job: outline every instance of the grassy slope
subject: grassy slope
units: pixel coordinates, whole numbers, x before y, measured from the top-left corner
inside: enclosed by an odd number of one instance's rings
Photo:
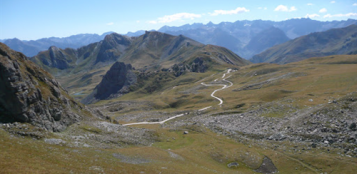
[[[190,64],[198,57],[203,58],[206,60],[205,62],[209,68],[208,75],[212,72],[222,71],[227,68],[234,68],[237,66],[228,64],[223,60],[218,57],[226,57],[234,63],[240,66],[249,64],[250,62],[241,58],[230,51],[222,47],[208,45],[202,48],[199,47],[195,48],[189,48],[192,49],[189,53],[180,54],[183,51],[179,51],[174,55],[178,54],[185,59],[184,64]],[[91,93],[95,86],[99,84],[103,75],[109,70],[110,66],[106,66],[101,68],[92,70],[88,72],[76,73],[57,77],[58,81],[69,90],[69,93],[74,97],[80,100],[90,93]],[[161,84],[161,88],[165,89],[170,86],[172,87],[178,84],[180,85],[184,82],[180,82],[181,78],[185,79],[186,83],[190,83],[204,77],[205,75],[194,73],[185,73],[188,74],[192,74],[192,77],[185,76],[185,77],[181,77],[168,83],[162,82],[161,76],[172,76],[171,73],[166,73],[160,72],[156,77],[152,77],[144,82],[143,88],[148,88],[152,84],[152,88],[156,90],[157,86]],[[154,70],[160,71],[160,67],[164,67],[168,68],[182,59],[170,56],[167,60],[163,61],[155,60],[155,65]],[[150,59],[146,59],[145,57],[152,54],[145,54],[144,57],[141,57],[139,63],[141,64],[136,64],[134,60],[134,64],[135,65],[144,69],[143,65],[149,65]],[[151,92],[140,90],[139,93],[141,94],[146,93],[151,94]],[[210,55],[204,54],[208,52],[210,53]],[[128,63],[133,63],[133,62],[125,62]],[[158,59],[157,55],[155,59]]]
[[[146,101],[154,104],[157,110],[177,111],[178,110],[197,110],[210,105],[216,108],[216,112],[242,112],[266,102],[279,101],[291,101],[296,108],[301,108],[329,102],[328,101],[345,95],[350,92],[354,91],[357,87],[355,76],[357,72],[356,66],[357,60],[356,56],[339,55],[320,58],[313,58],[298,62],[284,65],[268,64],[255,64],[242,67],[229,78],[234,84],[231,88],[217,92],[216,95],[224,100],[222,107],[218,107],[218,101],[209,96],[213,90],[221,87],[204,87],[200,82],[210,82],[221,77],[224,70],[231,66],[219,67],[218,69],[204,73],[188,73],[172,80],[165,82],[162,80],[170,77],[161,73],[146,80],[144,86],[135,92],[127,94],[121,97],[116,99],[101,101],[95,105],[100,105],[114,103],[118,101]],[[108,68],[103,68],[89,72],[94,75],[84,79],[80,73],[70,78],[64,77],[59,79],[63,86],[67,86],[70,94],[75,98],[80,99],[91,92],[100,81],[102,75],[104,75]],[[157,88],[154,92],[149,92],[144,89]],[[112,116],[118,116],[125,113],[115,112]],[[80,87],[74,86],[79,84],[84,86]],[[275,113],[269,113],[268,115],[273,116]],[[89,85],[85,85],[87,81]]]
[[[244,173],[254,173],[252,170],[258,168],[261,163],[264,156],[270,157],[281,173],[316,173],[320,172],[337,173],[351,173],[357,169],[356,165],[357,160],[353,158],[335,156],[317,149],[303,151],[299,153],[293,154],[281,149],[272,150],[273,147],[259,147],[259,144],[252,142],[236,142],[226,137],[215,134],[207,130],[190,128],[190,133],[184,136],[181,131],[163,129],[156,126],[145,126],[156,131],[160,134],[161,142],[155,143],[150,147],[131,147],[115,149],[76,148],[57,145],[50,145],[41,141],[10,136],[2,130],[0,130],[0,145],[1,149],[0,156],[0,164],[1,172],[6,173],[114,173],[141,173],[139,172],[151,173],[237,173],[238,171]],[[131,164],[114,157],[113,153],[124,155],[130,158],[135,158],[144,159],[151,162],[140,164]],[[239,162],[238,168],[228,168],[227,164],[231,162]],[[291,144],[286,147],[294,147]]]
[[[154,125],[139,125],[134,127],[154,130],[159,136],[160,141],[149,147],[130,147],[114,149],[79,148],[56,145],[50,145],[40,141],[12,136],[0,129],[0,167],[2,173],[67,173],[71,171],[75,173],[141,173],[199,173],[252,173],[260,165],[264,156],[270,157],[281,173],[352,173],[357,170],[357,159],[339,156],[322,148],[293,152],[286,150],[305,146],[285,141],[262,145],[257,141],[241,140],[237,142],[222,135],[216,134],[200,126],[186,126],[175,129],[169,129]],[[338,98],[357,89],[356,68],[357,56],[330,56],[322,58],[313,58],[299,62],[285,65],[263,64],[248,65],[233,73],[229,80],[235,83],[232,87],[216,93],[216,96],[223,98],[224,102],[222,108],[217,107],[218,101],[210,97],[210,93],[218,87],[204,87],[199,83],[212,81],[222,76],[224,69],[205,73],[191,73],[182,76],[166,84],[158,91],[151,94],[136,92],[127,94],[120,98],[114,100],[100,101],[96,106],[122,101],[146,101],[157,104],[156,110],[170,113],[174,111],[199,109],[211,105],[215,106],[213,112],[235,112],[248,110],[254,106],[265,102],[289,100],[298,107],[306,107],[328,102],[329,99]],[[113,157],[113,153],[118,153],[131,157],[148,159],[151,163],[135,164],[130,164]],[[127,114],[143,111],[130,111],[127,107],[124,114],[119,112],[112,114],[119,120]],[[236,169],[227,168],[227,164],[234,161],[238,162],[240,166]],[[170,156],[169,150],[180,156],[175,158]],[[191,133],[186,135],[182,134],[183,130],[187,130]],[[269,83],[261,83],[267,80],[276,78]],[[93,79],[99,79],[99,74],[94,75]],[[261,84],[257,90],[253,84]],[[155,110],[156,109],[144,111],[149,113]],[[266,116],[277,116],[267,113]],[[235,108],[244,103],[243,107]],[[61,136],[59,133],[53,137]],[[86,86],[80,89],[90,88]],[[244,88],[248,86],[252,86],[252,88]],[[238,90],[243,88],[250,90]],[[104,108],[102,112],[108,112]],[[313,102],[308,101],[313,98]]]
[[[218,106],[218,101],[210,96],[211,91],[222,87],[204,87],[201,82],[209,83],[221,77],[224,69],[219,69],[205,73],[189,73],[162,85],[161,89],[151,93],[133,92],[116,99],[101,101],[95,105],[98,105],[114,103],[118,101],[135,101],[134,98],[138,101],[146,101],[157,104],[156,109],[169,111],[174,110],[197,110],[207,106],[212,106],[215,108],[214,112],[242,112],[263,104],[267,102],[288,102],[296,108],[302,108],[317,105],[343,96],[357,89],[357,81],[356,77],[357,71],[357,57],[352,55],[348,56],[341,55],[321,58],[312,58],[300,62],[283,65],[269,64],[255,64],[242,67],[237,71],[231,74],[232,76],[227,79],[235,83],[232,87],[218,92],[214,94],[224,100],[222,107]],[[118,116],[122,114],[117,112],[113,115]],[[274,116],[273,112],[266,115]],[[272,105],[268,107],[278,107]]]

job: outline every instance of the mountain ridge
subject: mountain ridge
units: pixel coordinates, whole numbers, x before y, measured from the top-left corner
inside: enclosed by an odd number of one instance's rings
[[[99,42],[92,43],[88,45],[75,49],[70,48],[62,49],[52,46],[46,51],[41,52],[35,56],[30,58],[31,60],[40,66],[53,74],[60,73],[61,75],[61,70],[68,73],[68,71],[79,72],[88,69],[102,67],[112,63],[119,57],[130,43],[130,38],[114,33],[112,33]],[[62,66],[57,66],[56,61],[60,61]]]
[[[223,46],[228,48],[237,54],[243,56],[244,58],[249,59],[251,54],[258,54],[258,52],[250,53],[246,53],[243,49],[255,35],[273,26],[280,29],[291,39],[314,32],[325,31],[332,28],[341,28],[353,24],[357,24],[357,20],[353,19],[350,19],[342,21],[325,21],[327,22],[313,20],[306,18],[300,19],[291,19],[283,21],[278,21],[278,22],[266,20],[240,20],[233,22],[222,22],[218,24],[213,24],[212,22],[205,24],[201,23],[187,24],[175,27],[164,26],[156,31],[163,32],[177,36],[181,34],[202,43]],[[51,37],[28,41],[16,39],[4,39],[3,42],[8,45],[14,50],[23,52],[26,55],[30,57],[36,55],[38,52],[46,50],[51,46],[55,46],[63,49],[68,48],[72,48],[76,49],[82,46],[102,40],[108,34],[113,32],[106,32],[101,35],[93,34],[80,34],[61,38]],[[131,37],[138,37],[146,32],[143,30],[139,30],[135,32],[128,32],[124,35]],[[218,28],[220,30],[213,31]],[[229,37],[223,37],[225,36],[231,36]],[[243,55],[249,54],[246,56]]]
[[[196,23],[191,25],[187,24],[179,27],[171,27],[165,26],[157,30],[174,35],[179,35],[181,34],[205,44],[213,44],[221,46],[225,46],[237,54],[247,59],[260,52],[254,50],[262,46],[259,45],[255,48],[248,50],[243,48],[248,45],[252,38],[258,34],[272,27],[282,30],[289,39],[293,39],[314,32],[325,31],[332,28],[341,28],[353,24],[357,24],[357,20],[351,19],[344,21],[330,21],[325,22],[313,20],[306,18],[301,19],[292,19],[284,21],[274,22],[276,21],[258,20],[248,21],[248,20],[229,22],[222,22],[218,24],[214,24],[211,22],[205,25],[204,24]],[[215,38],[220,33],[224,33],[221,37]],[[222,31],[218,33],[217,31]]]
[[[103,39],[107,34],[114,33],[112,32],[106,32],[101,35],[95,34],[81,34],[73,35],[66,37],[56,37],[42,38],[35,40],[21,40],[16,38],[10,39],[4,39],[2,42],[7,45],[12,49],[16,51],[22,52],[24,54],[29,57],[31,57],[37,54],[41,51],[43,51],[47,49],[52,46],[56,46],[56,47],[64,49],[68,48],[72,48],[76,49],[85,45],[92,43],[97,42]]]
[[[312,57],[315,57],[342,54],[357,54],[357,25],[351,25],[345,28],[333,29],[322,32],[317,32],[294,39],[279,45],[274,46],[259,54],[254,56],[251,61],[255,63],[264,62],[284,64],[301,60]]]
[[[86,71],[94,68],[98,68],[112,64],[116,61],[120,61],[131,65],[136,68],[157,70],[161,68],[169,68],[173,65],[192,58],[202,53],[209,57],[209,55],[203,52],[223,52],[219,54],[227,54],[224,59],[231,59],[228,61],[218,61],[217,64],[226,64],[239,65],[248,64],[248,61],[244,61],[237,55],[223,48],[211,45],[212,46],[206,46],[182,35],[176,36],[154,31],[148,32],[138,37],[129,37],[114,33],[106,36],[103,40],[80,48],[75,50],[70,48],[64,49],[59,49],[54,47],[50,47],[49,50],[41,52],[37,55],[31,58],[32,61],[54,74],[63,72],[65,73]],[[215,53],[214,55],[219,55]]]
[[[259,53],[275,45],[280,44],[286,42],[290,40],[285,34],[282,30],[279,29],[272,26],[272,27],[262,31],[252,38],[247,45],[243,48],[245,51],[244,57],[250,58],[255,55],[253,54]]]

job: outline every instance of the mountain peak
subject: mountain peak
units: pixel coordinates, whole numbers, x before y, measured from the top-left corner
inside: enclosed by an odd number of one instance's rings
[[[214,26],[213,22],[211,21],[207,23],[207,26],[210,27]]]
[[[106,35],[103,41],[104,42],[106,42],[112,45],[113,47],[116,44],[121,44],[126,45],[130,44],[130,38],[126,36],[116,33],[113,33]]]
[[[161,35],[168,35],[170,34],[162,33],[164,32],[154,31],[145,31],[145,34],[143,34],[148,36]]]
[[[164,43],[166,42],[168,38],[170,38],[174,37],[174,36],[164,33],[156,31],[145,31],[145,33],[142,38],[142,39],[146,41],[143,43],[151,43],[156,42],[153,44],[158,44],[160,41],[160,43]]]
[[[111,62],[116,61],[125,50],[131,43],[131,39],[129,37],[121,35],[117,33],[113,33],[108,35],[107,35],[101,43],[99,52],[97,57],[96,58],[96,63],[100,63],[99,62],[103,63],[107,63]]]
[[[55,46],[50,46],[48,50],[53,51],[59,51],[59,48]]]

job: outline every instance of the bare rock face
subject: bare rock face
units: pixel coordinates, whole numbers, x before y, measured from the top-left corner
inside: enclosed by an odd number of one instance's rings
[[[189,63],[185,63],[175,64],[168,70],[171,72],[173,72],[176,77],[180,76],[181,75],[185,72],[196,72],[201,73],[206,72],[206,71],[208,68],[207,62],[204,62],[206,61],[202,58],[198,57],[194,59],[193,62]]]
[[[125,64],[121,62],[117,62],[112,65],[112,66],[109,71],[105,74],[102,80],[96,87],[92,93],[82,100],[82,103],[88,104],[91,103],[101,100],[117,97],[130,91],[129,87],[135,83],[137,82],[137,78],[135,74],[132,70],[132,66],[129,64]]]
[[[46,129],[50,131],[63,131],[67,126],[80,120],[81,116],[77,114],[82,112],[82,106],[78,104],[71,98],[68,95],[55,79],[47,72],[40,68],[29,60],[26,56],[21,53],[12,50],[4,44],[0,42],[0,122],[27,122],[32,124],[35,126]]]

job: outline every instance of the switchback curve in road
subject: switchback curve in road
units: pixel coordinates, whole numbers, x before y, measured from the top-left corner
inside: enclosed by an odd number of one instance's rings
[[[212,97],[220,101],[221,102],[217,105],[221,105],[223,104],[223,100],[222,99],[215,96],[214,95],[216,92],[230,87],[234,85],[233,84],[231,81],[225,80],[231,76],[229,76],[225,78],[224,77],[232,71],[232,69],[228,69],[226,74],[225,72],[222,77],[222,81],[224,81],[230,83],[228,86],[224,84],[209,84],[201,83],[202,85],[207,86],[223,86],[222,88],[214,90],[211,94],[211,98]],[[152,124],[162,124],[168,121],[176,118],[181,117],[188,114],[189,113],[184,113],[186,114],[180,114],[169,118],[159,122],[139,122],[133,123],[123,124],[123,126],[135,125]],[[198,111],[202,111],[210,108],[213,106],[209,106],[198,110]],[[217,81],[217,80],[218,79],[214,80]]]

